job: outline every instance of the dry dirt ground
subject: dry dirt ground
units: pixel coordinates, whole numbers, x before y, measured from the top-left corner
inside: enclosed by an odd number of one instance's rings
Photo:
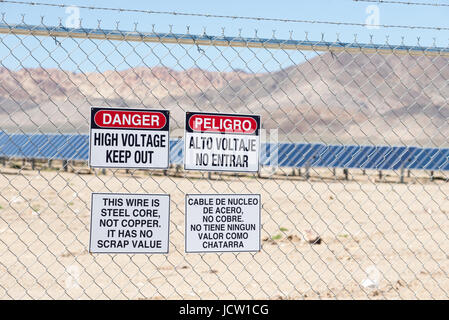
[[[210,180],[205,176],[178,177],[137,173],[130,175],[122,171],[92,174],[81,174],[48,170],[38,171],[1,168],[0,180],[0,298],[66,298],[79,299],[100,298],[165,299],[194,298],[285,299],[320,298],[331,299],[428,298],[447,299],[449,295],[449,183],[438,180],[432,182],[416,179],[403,184],[395,182],[377,182],[371,177],[359,177],[345,181],[323,177],[306,180],[298,177],[261,179],[254,177],[229,177]],[[171,197],[170,253],[166,255],[98,255],[88,253],[91,192],[169,193]],[[257,253],[184,254],[184,198],[186,193],[260,193],[262,197],[262,251]],[[310,244],[304,239],[305,231],[311,229],[318,233],[322,240],[320,244]],[[364,287],[367,278],[378,279],[378,287]]]

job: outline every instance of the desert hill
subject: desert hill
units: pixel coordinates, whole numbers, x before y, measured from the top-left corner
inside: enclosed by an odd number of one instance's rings
[[[265,129],[278,128],[281,140],[361,144],[400,144],[448,147],[446,141],[449,134],[449,62],[447,58],[354,54],[345,53],[333,54],[327,53],[275,72],[254,74],[241,71],[219,72],[196,69],[178,71],[163,67],[138,67],[120,71],[76,73],[55,69],[21,69],[16,72],[0,67],[0,99],[1,129],[11,132],[61,132],[84,133],[88,132],[89,109],[91,105],[132,107],[156,109],[167,109],[171,111],[173,136],[182,136],[184,111],[201,110],[260,114]]]

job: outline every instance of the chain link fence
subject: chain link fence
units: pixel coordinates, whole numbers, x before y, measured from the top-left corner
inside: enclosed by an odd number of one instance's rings
[[[8,24],[3,20],[0,30],[0,127],[2,131],[0,150],[0,298],[5,299],[99,299],[301,299],[305,298],[374,299],[379,298],[449,298],[449,240],[449,187],[446,169],[449,128],[449,62],[447,49],[370,44],[270,39],[183,34],[95,29],[69,29],[59,26]],[[278,154],[278,163],[267,162],[258,174],[233,174],[185,171],[174,161],[168,170],[96,170],[89,168],[83,152],[88,146],[88,139],[72,142],[64,138],[88,134],[90,106],[126,107],[170,110],[172,140],[183,139],[185,111],[205,111],[261,115],[264,142],[287,146],[286,152]],[[88,252],[90,211],[91,192],[171,194],[170,253],[161,255],[93,254]],[[184,246],[184,195],[197,193],[262,194],[262,251],[255,253],[186,254]],[[387,153],[369,153],[366,157],[375,164],[347,166],[342,158],[358,159],[359,153],[321,153],[314,155],[328,164],[318,165],[305,161],[299,166],[295,160],[306,157],[306,152],[287,147],[294,144],[378,148],[411,147],[428,152],[414,158],[419,165],[406,167],[385,164]],[[73,152],[63,156],[63,148]]]

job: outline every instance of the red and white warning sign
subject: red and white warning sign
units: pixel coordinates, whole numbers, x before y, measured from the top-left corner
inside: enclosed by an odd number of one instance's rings
[[[226,171],[243,172],[257,172],[259,169],[260,135],[260,116],[251,115],[186,112],[184,166],[186,170]]]
[[[160,111],[140,109],[125,109],[111,108],[91,107],[91,114],[89,162],[91,167],[115,168],[134,168],[161,169],[168,168],[169,162],[169,111]]]

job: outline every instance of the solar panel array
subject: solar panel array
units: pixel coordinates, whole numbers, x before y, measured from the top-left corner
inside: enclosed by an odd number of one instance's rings
[[[88,135],[68,134],[13,134],[9,135],[3,132],[0,135],[0,156],[23,158],[48,159],[87,160],[88,158]]]
[[[280,167],[294,167],[298,168],[305,167],[349,168],[360,169],[393,170],[407,169],[444,171],[449,170],[449,149],[437,148],[427,148],[400,146],[372,146],[340,145],[280,143],[281,144],[267,144],[261,148],[266,152],[262,152],[261,163],[268,165],[278,162]]]
[[[449,149],[435,148],[427,148],[400,146],[370,146],[313,144],[305,143],[262,143],[260,163],[265,166],[273,166],[299,168],[310,167],[343,168],[390,170],[408,169],[444,171],[449,170]],[[7,134],[0,131],[0,157],[39,159],[82,160],[87,160],[89,152],[89,136],[78,134]],[[170,164],[183,164],[183,141],[178,139],[170,141]]]

